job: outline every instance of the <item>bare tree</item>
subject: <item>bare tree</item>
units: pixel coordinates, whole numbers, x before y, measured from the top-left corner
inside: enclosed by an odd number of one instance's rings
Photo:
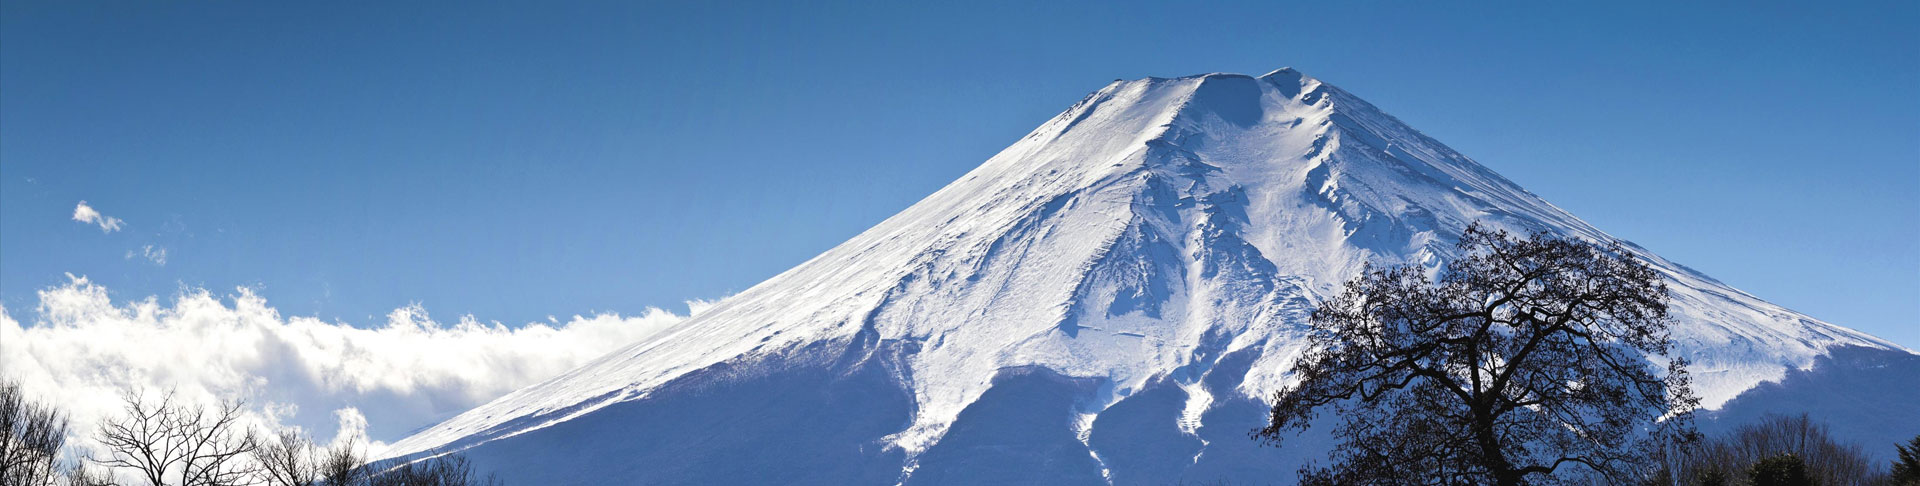
[[[318,462],[318,480],[312,484],[320,486],[499,486],[503,483],[492,475],[477,476],[472,464],[467,458],[459,454],[429,453],[427,458],[414,460],[396,459],[367,464],[356,440],[349,439],[325,452]]]
[[[371,476],[367,486],[499,486],[503,483],[492,475],[476,477],[471,462],[464,456],[457,454],[444,454],[414,461],[397,460],[368,466],[376,470]]]
[[[317,449],[311,440],[304,436],[298,429],[288,428],[261,439],[253,453],[254,460],[258,466],[267,486],[311,486],[318,482],[320,472]]]
[[[1809,477],[1826,486],[1878,485],[1886,480],[1885,474],[1860,445],[1843,443],[1832,437],[1825,425],[1802,414],[1795,416],[1768,415],[1753,423],[1742,425],[1725,434],[1710,438],[1692,447],[1679,448],[1664,452],[1663,462],[1680,484],[1703,483],[1702,478],[1748,477],[1763,461],[1773,460],[1772,468],[1784,467],[1787,462],[1797,462]]]
[[[81,462],[68,471],[66,481],[67,486],[119,486],[111,475],[106,472],[90,468],[85,462]]]
[[[283,429],[268,436],[245,428],[242,423],[243,403],[229,400],[214,408],[180,402],[172,391],[149,401],[139,390],[124,393],[124,415],[103,425],[98,439],[110,455],[104,460],[77,460],[63,466],[57,458],[68,434],[66,417],[52,406],[29,401],[16,383],[0,380],[0,465],[0,486],[119,486],[112,472],[119,469],[151,486],[497,486],[501,484],[493,475],[477,476],[471,461],[457,454],[437,454],[424,459],[367,464],[358,441],[351,437],[334,447],[320,447],[296,429]]]
[[[54,484],[59,478],[61,472],[56,459],[65,443],[68,427],[67,417],[53,406],[29,400],[19,384],[10,380],[0,381],[0,431],[5,433],[0,438],[0,485],[38,486]]]
[[[363,486],[368,480],[368,469],[363,467],[365,460],[358,448],[358,441],[350,438],[345,442],[338,445],[324,455],[318,463],[319,485],[324,486]]]
[[[1660,275],[1615,244],[1604,247],[1538,232],[1524,239],[1474,224],[1467,229],[1458,245],[1464,255],[1448,264],[1438,282],[1414,265],[1367,270],[1311,314],[1310,350],[1296,364],[1298,382],[1276,393],[1269,426],[1254,432],[1255,437],[1276,446],[1290,430],[1304,430],[1322,407],[1333,406],[1342,422],[1335,434],[1341,439],[1329,467],[1302,469],[1303,484],[1518,484],[1558,482],[1572,474],[1597,474],[1614,484],[1626,484],[1649,458],[1636,442],[1649,436],[1691,437],[1690,414],[1699,401],[1692,396],[1682,360],[1671,360],[1664,373],[1648,358],[1669,352],[1667,289]]]
[[[249,457],[257,447],[257,439],[239,423],[242,416],[242,403],[235,401],[225,402],[214,408],[176,402],[174,393],[168,392],[155,403],[148,403],[139,391],[125,395],[125,416],[104,425],[99,440],[111,455],[100,464],[110,468],[131,470],[152,486],[227,486],[248,484],[259,470]]]

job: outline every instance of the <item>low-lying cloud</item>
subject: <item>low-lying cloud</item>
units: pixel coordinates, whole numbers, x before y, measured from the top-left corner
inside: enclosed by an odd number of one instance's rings
[[[39,304],[26,325],[0,306],[0,373],[21,383],[28,394],[57,404],[72,414],[74,439],[86,447],[101,421],[119,412],[123,389],[176,390],[181,398],[197,400],[246,399],[258,424],[298,426],[320,438],[362,433],[376,443],[391,441],[514,390],[559,374],[680,322],[687,317],[654,307],[632,317],[609,313],[510,327],[466,317],[450,324],[434,321],[418,304],[391,311],[382,327],[364,328],[307,317],[285,317],[247,288],[222,298],[203,289],[187,290],[166,304],[154,297],[115,304],[105,288],[82,277],[72,277],[67,284],[38,291]],[[689,301],[690,314],[704,310],[710,302]]]

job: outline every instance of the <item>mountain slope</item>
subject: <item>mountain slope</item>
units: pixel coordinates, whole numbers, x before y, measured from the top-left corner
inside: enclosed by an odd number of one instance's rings
[[[549,381],[514,393],[394,444],[392,454],[464,448],[485,467],[511,471],[562,464],[565,476],[539,476],[542,483],[613,477],[646,482],[767,480],[804,483],[1081,482],[1149,483],[1191,479],[1292,477],[1290,462],[1320,456],[1319,450],[1254,450],[1244,434],[1262,418],[1260,400],[1280,386],[1303,341],[1296,338],[1318,296],[1329,295],[1366,263],[1442,265],[1464,227],[1475,220],[1518,231],[1540,230],[1599,241],[1609,236],[1342,90],[1284,68],[1260,77],[1225,74],[1115,82],[1087,97],[958,180],[868,231],[681,324]],[[1672,280],[1678,352],[1695,360],[1696,384],[1712,408],[1757,385],[1809,367],[1835,345],[1911,354],[1885,341],[1777,307],[1632,246]]]

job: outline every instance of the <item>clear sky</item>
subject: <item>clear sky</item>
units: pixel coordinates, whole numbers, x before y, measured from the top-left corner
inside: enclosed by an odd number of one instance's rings
[[[0,6],[0,300],[18,318],[36,306],[35,291],[84,274],[124,299],[174,295],[184,288],[252,287],[282,312],[377,326],[389,310],[417,301],[439,318],[467,314],[511,324],[594,311],[629,312],[739,291],[837,244],[951,181],[1051,116],[1113,79],[1295,68],[1349,90],[1597,226],[1778,304],[1920,349],[1920,27],[1920,2],[1312,2],[909,2],[720,4],[724,2],[342,2],[5,0]],[[73,220],[80,200],[120,229]]]

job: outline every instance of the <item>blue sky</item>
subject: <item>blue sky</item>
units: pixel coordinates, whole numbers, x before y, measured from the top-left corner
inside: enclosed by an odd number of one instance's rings
[[[83,274],[127,300],[188,289],[252,287],[282,312],[373,325],[394,308],[418,301],[435,314],[516,323],[597,311],[632,312],[740,291],[844,240],[946,184],[1082,96],[1114,79],[1296,68],[1347,89],[1603,229],[1773,302],[1920,349],[1920,28],[1920,3],[1730,3],[1096,2],[736,4],[566,1],[557,5],[411,2],[6,2],[0,4],[0,301],[17,315],[36,304],[35,291]],[[111,233],[71,219],[81,200],[122,226]],[[167,251],[164,266],[140,253],[146,246]]]

